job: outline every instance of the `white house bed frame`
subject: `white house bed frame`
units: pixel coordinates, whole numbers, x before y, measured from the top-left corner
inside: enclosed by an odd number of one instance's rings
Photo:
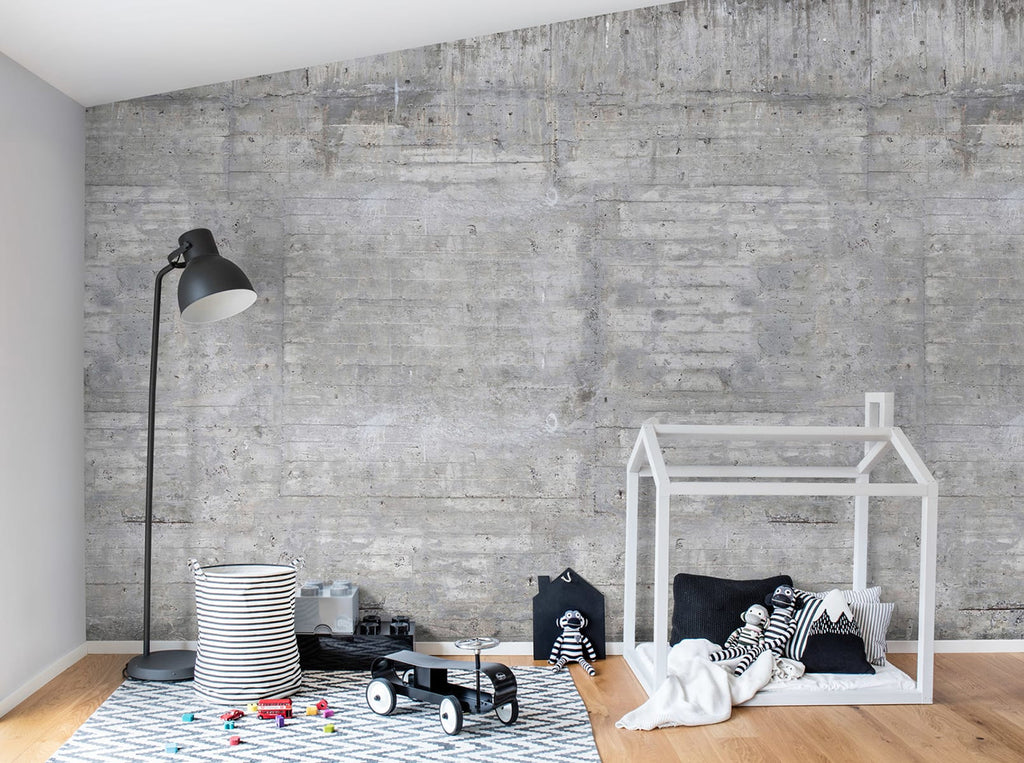
[[[876,689],[758,693],[747,705],[873,704],[927,704],[932,702],[934,647],[935,564],[938,484],[903,432],[893,425],[893,393],[866,393],[865,398],[865,423],[864,427],[667,425],[651,422],[643,424],[627,464],[627,504],[623,650],[625,659],[649,696],[667,676],[669,576],[669,520],[671,496],[833,496],[854,498],[853,558],[852,585],[857,590],[867,588],[868,513],[870,497],[920,496],[921,500],[920,569],[916,681],[912,690]],[[846,466],[787,466],[666,464],[661,444],[688,440],[827,443],[863,442],[864,454],[857,464]],[[640,478],[653,477],[655,489],[655,520],[653,665],[637,653],[636,633],[638,512]],[[898,483],[871,483],[870,474],[888,452],[895,452],[914,480]]]

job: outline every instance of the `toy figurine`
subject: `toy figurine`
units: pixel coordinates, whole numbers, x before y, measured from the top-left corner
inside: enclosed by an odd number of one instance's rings
[[[726,642],[723,649],[709,654],[708,659],[713,662],[740,658],[739,662],[732,672],[736,676],[742,675],[758,656],[768,649],[764,641],[764,626],[769,622],[769,614],[767,609],[759,604],[753,604],[740,616],[745,624],[731,633]]]
[[[577,610],[568,610],[556,621],[563,631],[555,640],[548,662],[553,665],[552,672],[558,672],[570,661],[578,662],[590,676],[596,675],[596,671],[583,655],[585,654],[591,660],[596,660],[596,651],[588,637],[581,631],[588,623],[587,618]]]
[[[795,632],[797,625],[795,614],[796,594],[794,589],[786,584],[777,587],[767,602],[772,606],[772,612],[764,633],[764,645],[779,657],[783,657],[785,648]]]

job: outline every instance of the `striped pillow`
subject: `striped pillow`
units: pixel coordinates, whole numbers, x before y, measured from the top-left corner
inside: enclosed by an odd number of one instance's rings
[[[885,663],[886,641],[888,629],[894,609],[894,603],[859,603],[855,602],[850,604],[854,620],[860,628],[865,647],[866,657],[869,662],[875,665],[881,665]]]
[[[824,605],[823,600],[812,596],[804,599],[804,606],[796,612],[795,618],[796,622],[796,629],[786,645],[784,655],[789,658],[796,660],[801,660],[810,633],[815,620],[821,615]]]

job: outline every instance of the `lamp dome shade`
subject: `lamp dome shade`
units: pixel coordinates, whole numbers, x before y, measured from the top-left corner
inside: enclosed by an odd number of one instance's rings
[[[207,323],[230,317],[250,307],[256,301],[257,296],[249,280],[239,267],[220,255],[212,234],[208,229],[201,228],[186,232],[179,237],[179,246],[188,246],[184,253],[185,268],[180,278],[178,288],[178,300],[182,319],[188,323]]]

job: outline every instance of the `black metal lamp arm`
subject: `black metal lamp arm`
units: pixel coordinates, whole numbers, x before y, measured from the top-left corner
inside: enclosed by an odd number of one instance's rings
[[[148,423],[147,444],[144,531],[143,632],[143,655],[149,656],[150,651],[151,585],[153,475],[155,414],[157,368],[162,281],[165,275],[175,269],[184,268],[186,264],[178,258],[192,246],[186,243],[167,256],[169,263],[156,274],[151,347],[151,362],[148,399]]]

